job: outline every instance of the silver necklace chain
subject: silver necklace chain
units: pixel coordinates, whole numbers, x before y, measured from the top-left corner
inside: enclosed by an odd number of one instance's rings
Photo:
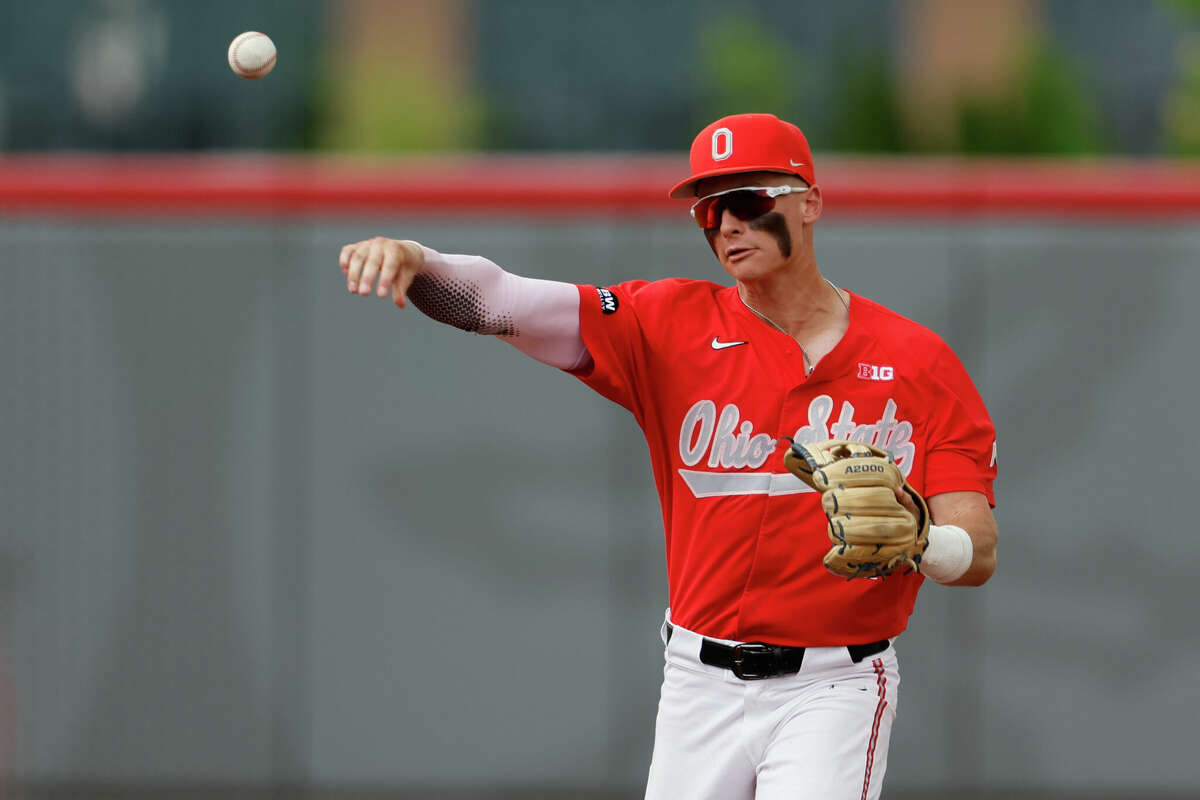
[[[743,299],[739,290],[738,295],[744,306],[765,322],[786,335],[791,336],[786,330],[764,314],[760,312]],[[812,362],[803,346],[797,343],[801,350],[804,361],[805,372],[806,376],[811,374],[816,365]],[[841,290],[825,277],[825,282],[834,290],[845,311],[849,311],[845,298],[841,295]]]

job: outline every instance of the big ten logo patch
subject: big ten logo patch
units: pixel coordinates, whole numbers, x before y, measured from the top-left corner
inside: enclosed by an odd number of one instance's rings
[[[614,314],[618,309],[619,304],[616,295],[610,290],[606,288],[597,287],[597,291],[600,299],[601,309],[604,314]]]
[[[870,364],[859,362],[857,377],[864,380],[883,381],[890,381],[894,380],[894,368],[891,366],[883,366]]]

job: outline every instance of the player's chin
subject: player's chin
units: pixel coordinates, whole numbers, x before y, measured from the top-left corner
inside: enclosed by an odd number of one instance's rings
[[[762,277],[771,271],[771,265],[762,252],[756,249],[737,252],[731,257],[724,257],[720,259],[723,268],[736,280],[740,281],[755,280]]]

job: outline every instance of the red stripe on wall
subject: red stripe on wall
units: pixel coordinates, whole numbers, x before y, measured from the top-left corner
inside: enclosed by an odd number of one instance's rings
[[[435,215],[462,213],[529,218],[589,216],[635,220],[663,217],[687,222],[687,202],[667,199],[666,190],[688,171],[682,156],[467,156],[450,158],[394,159],[257,155],[12,155],[0,158],[0,208],[9,213],[139,216],[247,215],[295,217],[380,214]],[[1200,163],[1153,161],[983,161],[944,159],[856,159],[828,156],[818,159],[818,182],[824,192],[825,220],[864,217],[1100,217],[1140,220],[1200,218]]]

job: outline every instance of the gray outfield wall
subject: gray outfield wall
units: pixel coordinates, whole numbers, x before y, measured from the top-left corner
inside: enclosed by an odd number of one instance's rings
[[[605,284],[636,277],[722,277],[699,234],[685,222],[510,222],[450,218],[417,222],[143,223],[16,219],[1,223],[0,318],[0,657],[0,757],[11,781],[555,788],[567,797],[592,789],[636,797],[648,764],[661,663],[657,633],[665,598],[660,518],[641,436],[629,415],[575,381],[496,342],[432,323],[414,310],[348,296],[335,263],[340,245],[378,233],[416,238],[447,252],[481,252],[522,275]],[[892,791],[936,787],[1200,790],[1194,728],[1200,705],[1194,575],[1200,551],[1190,504],[1196,477],[1200,231],[1196,225],[966,221],[953,224],[858,220],[818,228],[818,260],[831,279],[929,325],[952,343],[974,376],[999,428],[1000,571],[982,591],[926,586],[900,647],[903,681],[887,779]]]

